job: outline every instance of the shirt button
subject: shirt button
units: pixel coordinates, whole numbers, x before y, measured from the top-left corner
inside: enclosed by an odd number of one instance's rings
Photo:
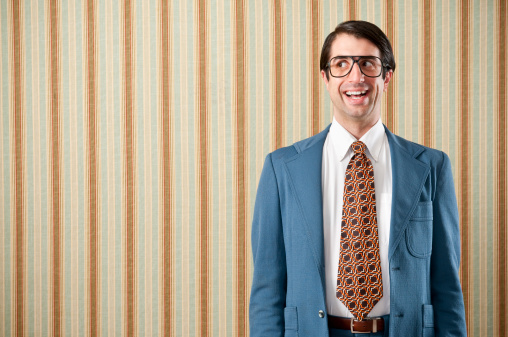
[[[321,309],[318,313],[318,314],[320,318],[324,318],[325,316],[324,310],[323,312]]]

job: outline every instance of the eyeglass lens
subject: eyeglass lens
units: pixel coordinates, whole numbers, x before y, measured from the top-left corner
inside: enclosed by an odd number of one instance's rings
[[[358,57],[348,56],[338,56],[331,59],[329,63],[331,75],[335,77],[342,77],[347,75],[352,69],[355,63],[357,63],[361,71],[365,76],[372,77],[377,77],[381,74],[382,70],[382,64],[381,60],[377,57],[373,56],[362,56]]]

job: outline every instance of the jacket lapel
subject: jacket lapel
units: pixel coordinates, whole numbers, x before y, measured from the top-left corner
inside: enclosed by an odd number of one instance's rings
[[[298,153],[294,156],[285,160],[285,167],[297,203],[303,215],[303,229],[309,239],[320,274],[323,283],[324,281],[323,216],[323,208],[321,183],[322,153],[325,140],[328,133],[329,127],[315,136],[299,142],[294,145]]]
[[[390,147],[390,151],[392,167],[392,192],[391,223],[389,249],[388,258],[390,259],[403,236],[405,228],[407,227],[409,219],[417,204],[426,179],[430,171],[430,167],[417,159],[416,158],[420,153],[424,151],[424,147],[408,141],[394,135],[385,127]]]

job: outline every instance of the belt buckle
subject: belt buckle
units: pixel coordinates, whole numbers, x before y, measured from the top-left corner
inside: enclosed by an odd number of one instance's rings
[[[354,328],[354,321],[361,322],[356,320],[352,316],[350,323],[350,329],[351,333],[361,334],[372,333],[377,333],[377,320],[379,319],[378,317],[374,318],[367,318],[364,320],[371,320],[372,322],[372,330],[370,331],[360,332],[362,331],[355,331]]]

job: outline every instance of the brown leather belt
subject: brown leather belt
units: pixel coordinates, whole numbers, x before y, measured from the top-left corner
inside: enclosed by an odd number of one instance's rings
[[[373,333],[385,330],[384,329],[384,319],[381,317],[371,318],[367,318],[362,321],[358,321],[353,318],[344,318],[328,315],[328,326],[331,328],[338,329],[349,330],[353,333]]]

